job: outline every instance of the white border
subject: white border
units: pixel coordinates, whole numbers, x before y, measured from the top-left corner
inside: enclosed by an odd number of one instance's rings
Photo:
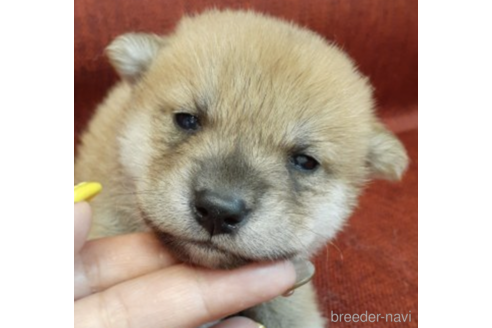
[[[490,296],[492,292],[492,249],[491,245],[492,221],[492,101],[492,69],[491,20],[492,3],[485,1],[421,1],[419,11],[419,94],[420,98],[419,119],[420,160],[419,255],[419,323],[426,327],[469,327],[489,325]]]
[[[72,205],[71,194],[73,170],[73,125],[73,1],[3,1],[0,5],[0,166],[1,179],[0,198],[1,209],[0,220],[0,249],[2,289],[0,295],[1,311],[0,326],[12,326],[33,327],[47,325],[51,327],[68,327],[73,323],[72,290]]]

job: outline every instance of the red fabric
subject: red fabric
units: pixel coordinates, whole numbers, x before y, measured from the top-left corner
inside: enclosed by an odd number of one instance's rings
[[[412,321],[408,323],[385,322],[371,323],[332,323],[330,327],[417,327],[418,299],[418,130],[412,130],[399,135],[406,147],[411,159],[410,166],[402,182],[396,183],[381,181],[373,182],[367,189],[361,199],[359,207],[346,228],[315,260],[317,271],[315,282],[321,303],[327,317],[330,318],[331,313],[358,314],[366,313],[379,314],[411,314]]]

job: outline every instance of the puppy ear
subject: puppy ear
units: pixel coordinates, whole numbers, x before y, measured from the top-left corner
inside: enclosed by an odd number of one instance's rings
[[[370,148],[367,161],[371,174],[373,178],[380,178],[388,180],[400,180],[408,165],[408,157],[405,149],[401,142],[396,138],[394,134],[389,131],[380,123],[376,123],[374,127],[370,140]]]
[[[156,35],[141,33],[128,33],[118,37],[106,48],[106,52],[112,65],[121,77],[131,82],[135,82],[148,68],[161,48],[164,44],[164,39]]]

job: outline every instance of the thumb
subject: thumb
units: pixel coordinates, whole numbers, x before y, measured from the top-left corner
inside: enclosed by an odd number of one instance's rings
[[[80,250],[84,244],[87,238],[91,225],[91,216],[92,218],[91,209],[89,203],[84,202],[74,204],[74,251],[76,255]]]
[[[92,218],[90,206],[83,201],[88,201],[98,194],[102,188],[101,184],[97,182],[82,182],[75,186],[74,187],[74,201],[75,205],[74,208],[74,244],[75,254],[78,253],[84,244],[88,235],[91,225],[91,218]]]

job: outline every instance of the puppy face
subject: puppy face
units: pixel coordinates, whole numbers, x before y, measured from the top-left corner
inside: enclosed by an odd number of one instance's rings
[[[109,56],[116,69],[132,87],[132,101],[127,104],[126,125],[120,139],[120,160],[127,172],[136,182],[136,197],[143,220],[160,236],[162,241],[183,260],[209,267],[234,267],[247,262],[309,256],[339,231],[352,210],[363,183],[372,175],[393,179],[399,177],[406,167],[407,159],[401,144],[377,122],[374,116],[370,87],[344,54],[311,32],[277,20],[251,13],[211,11],[193,18],[184,18],[173,35],[165,37],[137,34],[125,35],[115,40],[108,49]]]

